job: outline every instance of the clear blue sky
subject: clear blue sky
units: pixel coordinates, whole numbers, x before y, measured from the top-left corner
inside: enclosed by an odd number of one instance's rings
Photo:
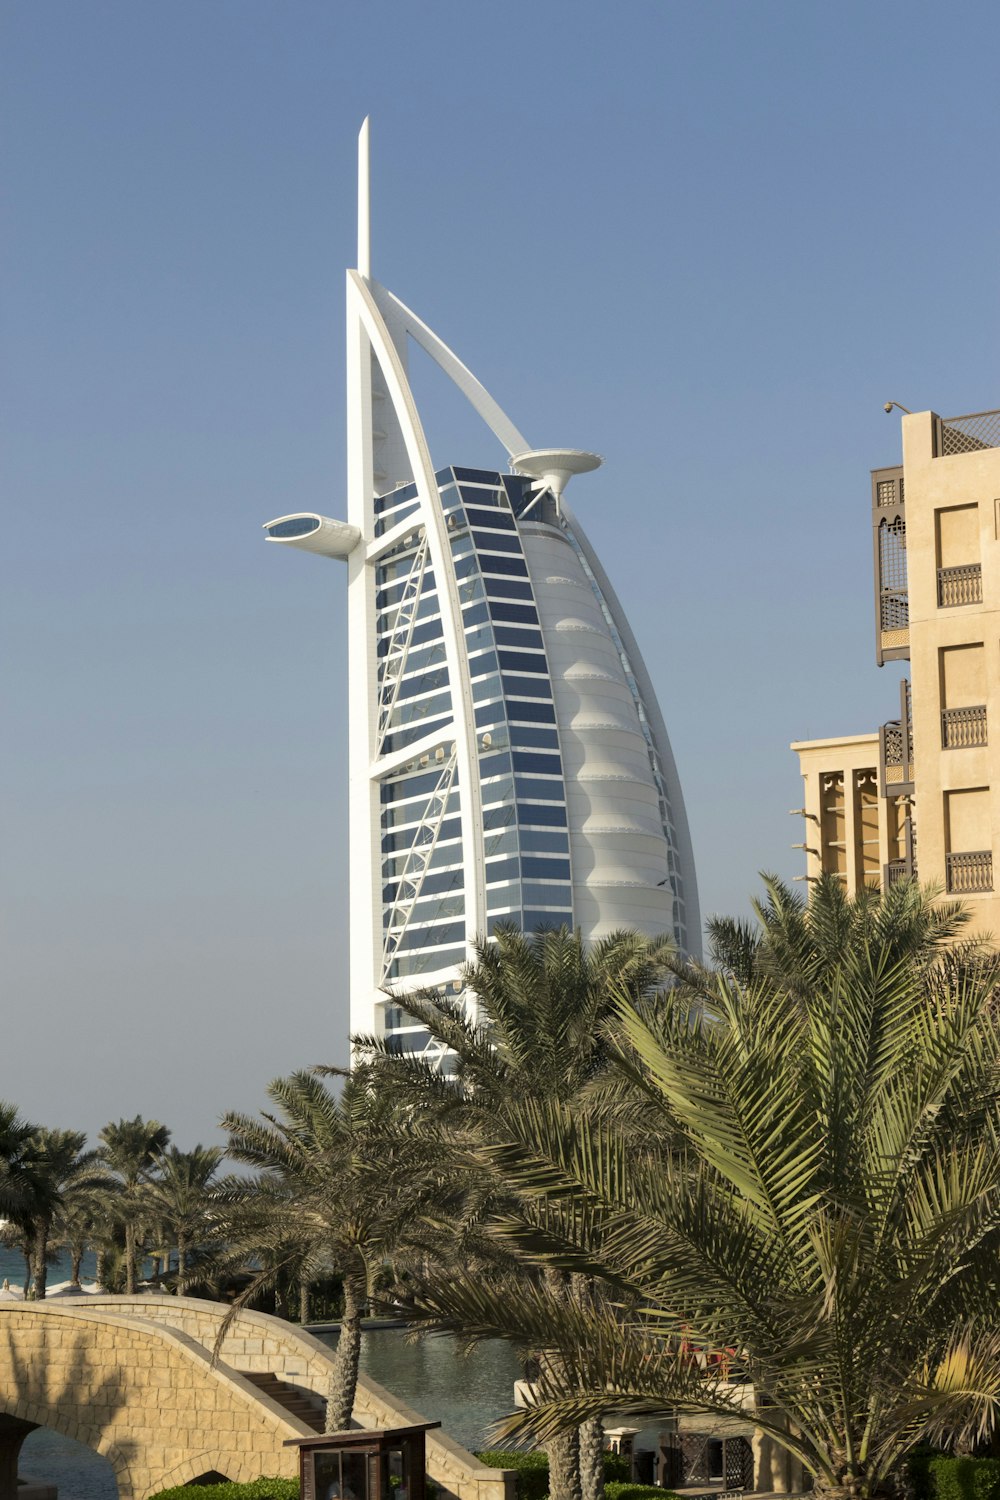
[[[899,422],[882,414],[886,398],[949,415],[1000,406],[996,67],[1000,22],[996,5],[535,0],[498,4],[329,0],[20,0],[3,6],[0,91],[4,217],[3,291],[6,1003],[0,1092],[46,1123],[88,1127],[140,1110],[171,1123],[181,1145],[212,1138],[222,1108],[256,1109],[271,1076],[346,1053],[345,605],[342,573],[331,563],[266,548],[260,523],[295,508],[343,514],[343,266],[354,262],[354,137],[365,113],[374,121],[374,271],[455,346],[533,442],[597,448],[606,468],[574,484],[573,501],[623,599],[657,686],[684,783],[705,911],[744,911],[759,868],[798,874],[800,784],[789,740],[871,728],[895,713],[897,669],[876,670],[872,654],[868,469],[898,460]],[[427,381],[437,461],[484,462],[496,446]]]

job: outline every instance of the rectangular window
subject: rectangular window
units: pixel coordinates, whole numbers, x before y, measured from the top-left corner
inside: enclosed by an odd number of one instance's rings
[[[519,801],[526,799],[535,799],[553,802],[562,802],[564,798],[561,778],[555,778],[547,780],[523,777],[515,777],[515,784],[516,793]]]
[[[507,827],[515,822],[515,809],[512,803],[489,808],[483,812],[483,824],[484,830],[489,831]]]
[[[518,803],[517,820],[523,831],[526,825],[561,827],[567,827],[567,815],[565,806],[558,804],[544,804],[540,803],[530,804]]]
[[[481,625],[489,620],[489,610],[485,601],[480,601],[463,609],[462,614],[463,623],[466,628]]]
[[[494,620],[520,621],[527,624],[539,625],[537,612],[533,604],[526,604],[490,599],[490,611]]]
[[[485,575],[496,574],[527,578],[528,574],[527,565],[521,557],[510,557],[481,553],[479,560],[482,571]]]
[[[510,754],[506,752],[494,755],[482,756],[479,763],[480,779],[481,783],[497,775],[509,774],[511,770]]]
[[[522,855],[522,872],[525,877],[545,880],[566,881],[570,880],[570,865],[568,860],[556,858],[535,857],[527,855]]]
[[[511,727],[510,738],[512,746],[522,746],[557,749],[559,748],[558,734],[556,730],[532,725],[517,725]]]
[[[533,678],[517,676],[504,672],[503,677],[504,686],[506,693],[512,693],[528,697],[547,698],[552,698],[551,682],[548,677]]]
[[[524,884],[523,889],[523,897],[525,904],[535,908],[550,905],[556,907],[562,907],[568,905],[570,900],[570,892],[566,885],[558,882],[550,884]]]
[[[480,552],[482,567],[485,572],[498,571],[493,565],[495,560],[492,554],[498,552],[522,555],[522,545],[519,537],[515,534],[479,531],[472,532],[475,543]]]
[[[548,775],[561,776],[562,772],[561,757],[557,754],[549,755],[531,751],[514,751],[513,762],[515,771],[534,773]]]
[[[493,577],[485,580],[486,591],[491,599],[508,599],[533,600],[534,594],[530,583],[511,578]]]
[[[493,651],[488,651],[469,659],[470,678],[476,678],[491,674],[495,674],[497,669],[497,656]]]
[[[486,880],[488,885],[496,884],[500,882],[516,880],[520,877],[520,863],[517,858],[493,861],[486,864]]]
[[[466,505],[466,514],[469,524],[475,527],[498,528],[514,530],[514,522],[513,517],[509,511],[498,507],[493,509],[478,509],[470,505]]]
[[[520,649],[543,651],[544,647],[541,632],[529,627],[503,626],[497,625],[494,631],[497,646],[513,646]]]
[[[544,829],[520,828],[520,841],[522,851],[569,854],[569,842],[567,833]]]
[[[505,669],[521,672],[547,674],[548,670],[547,660],[543,652],[501,650],[499,654],[500,664]]]
[[[551,703],[527,701],[515,699],[509,699],[507,705],[508,718],[512,722],[520,720],[555,723],[555,712],[554,707]]]

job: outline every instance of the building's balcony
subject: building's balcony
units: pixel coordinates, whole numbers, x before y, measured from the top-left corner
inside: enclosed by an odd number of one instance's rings
[[[903,469],[895,467],[872,472],[872,517],[874,537],[876,639],[876,659],[879,666],[892,659],[906,659],[909,654],[909,609],[906,558],[906,531]]]
[[[942,711],[942,749],[950,749],[983,746],[987,745],[987,709],[985,704],[946,710]]]
[[[939,607],[952,607],[978,604],[982,602],[982,570],[979,562],[953,567],[937,569]]]
[[[887,886],[891,886],[901,880],[911,878],[914,872],[910,866],[909,861],[905,859],[897,859],[888,862],[885,868],[885,881]]]
[[[913,745],[912,732],[912,711],[909,682],[904,678],[900,685],[900,719],[884,723],[879,729],[879,790],[881,796],[892,798],[912,795],[914,791]]]
[[[993,891],[992,850],[952,853],[946,854],[947,889],[950,894],[963,894]]]

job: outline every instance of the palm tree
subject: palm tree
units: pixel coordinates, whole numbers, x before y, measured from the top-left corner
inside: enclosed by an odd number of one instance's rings
[[[213,1222],[212,1180],[223,1156],[221,1148],[198,1145],[189,1151],[182,1151],[172,1145],[155,1159],[155,1175],[150,1175],[148,1181],[147,1202],[152,1213],[157,1216],[171,1237],[171,1245],[177,1249],[177,1291],[182,1294],[186,1285],[188,1252],[192,1246],[209,1235]]]
[[[502,1139],[505,1114],[516,1103],[527,1105],[555,1098],[568,1104],[601,1081],[609,1055],[606,1025],[614,1010],[614,994],[625,993],[641,1004],[651,993],[676,954],[668,939],[651,940],[633,931],[618,930],[588,947],[578,934],[564,928],[525,935],[513,925],[500,925],[492,940],[477,943],[475,961],[462,970],[463,987],[476,995],[477,1014],[471,1019],[461,1000],[442,998],[435,989],[392,996],[394,1000],[454,1054],[454,1074],[450,1078],[412,1059],[388,1057],[372,1039],[355,1039],[355,1045],[381,1054],[381,1066],[402,1079],[414,1099],[468,1123],[473,1141]],[[553,1500],[599,1500],[603,1492],[603,1428],[596,1413],[576,1431],[550,1435],[547,1445]],[[592,1303],[597,1293],[588,1283],[572,1284],[558,1268],[549,1267],[542,1273],[552,1298]],[[504,1274],[503,1284],[516,1301],[525,1268]]]
[[[62,1210],[72,1204],[77,1195],[90,1197],[92,1190],[107,1184],[108,1176],[97,1151],[85,1152],[86,1134],[82,1132],[39,1127],[31,1139],[36,1156],[38,1185],[35,1204],[28,1217],[27,1227],[32,1243],[31,1255],[34,1298],[41,1301],[46,1297],[50,1241]]]
[[[231,1111],[221,1121],[229,1136],[227,1155],[256,1169],[252,1178],[229,1177],[218,1184],[222,1236],[227,1240],[229,1268],[254,1264],[259,1269],[237,1305],[291,1273],[302,1283],[338,1274],[343,1283],[343,1314],[327,1400],[326,1431],[346,1429],[351,1420],[359,1367],[361,1320],[374,1272],[408,1235],[415,1234],[424,1210],[442,1188],[442,1173],[431,1165],[428,1147],[410,1131],[397,1097],[379,1088],[370,1068],[361,1066],[345,1079],[339,1098],[329,1091],[320,1074],[340,1071],[317,1069],[274,1080],[266,1090],[275,1110],[258,1119]]]
[[[113,1193],[107,1200],[108,1211],[123,1225],[125,1240],[125,1295],[134,1295],[136,1286],[138,1248],[140,1241],[140,1229],[145,1203],[145,1190],[152,1167],[169,1142],[170,1134],[169,1128],[157,1121],[138,1116],[130,1120],[123,1119],[107,1124],[100,1133],[101,1156],[107,1167],[117,1180]]]
[[[1000,1325],[996,1284],[1000,1238],[1000,1012],[996,956],[935,954],[936,943],[888,944],[850,940],[812,953],[806,966],[753,961],[741,973],[694,971],[655,1007],[642,1007],[619,988],[617,1042],[621,1064],[657,1120],[645,1152],[613,1118],[586,1116],[562,1099],[515,1099],[503,1113],[505,1139],[485,1149],[519,1204],[493,1228],[538,1263],[592,1278],[607,1290],[594,1306],[567,1303],[539,1280],[519,1292],[466,1278],[424,1290],[424,1307],[432,1322],[476,1336],[515,1336],[555,1355],[544,1370],[537,1408],[509,1420],[507,1431],[557,1432],[611,1406],[638,1411],[669,1407],[746,1418],[749,1400],[754,1423],[812,1472],[820,1495],[856,1500],[882,1493],[908,1450],[923,1439],[988,1431],[1000,1410]],[[854,933],[879,927],[872,895],[833,903]],[[807,928],[822,914],[799,912]]]
[[[0,1217],[16,1223],[33,1205],[38,1191],[38,1164],[34,1138],[36,1127],[20,1118],[16,1106],[5,1101],[0,1101]]]

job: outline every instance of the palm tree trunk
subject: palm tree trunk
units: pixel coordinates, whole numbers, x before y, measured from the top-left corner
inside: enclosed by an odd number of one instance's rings
[[[343,1277],[343,1313],[338,1341],[329,1379],[325,1427],[327,1433],[346,1430],[350,1424],[356,1392],[360,1355],[361,1319],[367,1288],[363,1272],[354,1271]]]
[[[33,1255],[31,1250],[25,1245],[22,1250],[25,1266],[25,1276],[23,1292],[24,1298],[27,1299],[31,1296],[31,1287],[33,1272]]]
[[[99,1289],[103,1292],[107,1290],[105,1282],[106,1256],[106,1250],[101,1246],[97,1246],[95,1254],[95,1278]]]
[[[125,1291],[126,1295],[131,1296],[135,1294],[136,1278],[136,1234],[135,1227],[131,1220],[126,1220],[125,1229],[125,1261],[126,1283]]]
[[[83,1256],[85,1252],[82,1248],[73,1248],[71,1252],[71,1284],[75,1287],[80,1286],[80,1273]]]
[[[309,1322],[309,1311],[310,1289],[309,1283],[304,1280],[300,1282],[299,1293],[299,1323],[303,1326]]]
[[[182,1295],[185,1287],[186,1267],[186,1236],[179,1231],[177,1249],[178,1257],[177,1274],[177,1295]]]
[[[37,1223],[34,1248],[34,1290],[36,1300],[44,1300],[46,1296],[47,1282],[47,1260],[48,1224],[42,1220]]]
[[[550,1500],[582,1500],[579,1430],[575,1429],[562,1434],[544,1446],[549,1462],[549,1490]]]
[[[582,1500],[604,1500],[604,1436],[603,1423],[600,1417],[593,1417],[584,1422],[579,1429],[580,1472],[582,1493]]]
[[[549,1488],[550,1500],[583,1500],[580,1457],[580,1429],[573,1429],[561,1434],[544,1446],[549,1460]],[[543,1271],[543,1281],[551,1294],[562,1301],[567,1296],[568,1286],[562,1272],[546,1267]],[[539,1359],[542,1388],[546,1383],[546,1373],[557,1374],[557,1365],[552,1355],[544,1354]]]

